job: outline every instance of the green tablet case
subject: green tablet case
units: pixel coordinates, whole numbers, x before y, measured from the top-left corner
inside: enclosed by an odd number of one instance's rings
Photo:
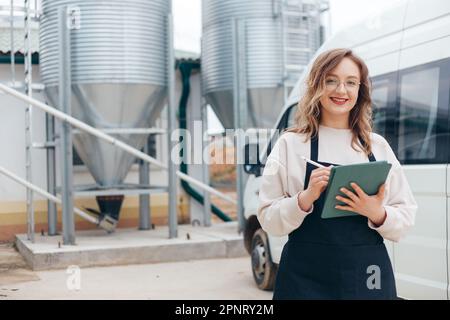
[[[386,181],[391,165],[391,164],[386,161],[375,161],[372,162],[348,165],[338,166],[332,168],[330,174],[329,183],[326,191],[325,200],[322,212],[321,217],[325,219],[358,215],[357,213],[341,210],[335,208],[336,205],[347,205],[337,200],[335,196],[340,195],[348,198],[345,194],[340,191],[340,188],[345,187],[352,192],[356,193],[350,185],[351,182],[355,182],[367,195],[376,195],[380,186]]]

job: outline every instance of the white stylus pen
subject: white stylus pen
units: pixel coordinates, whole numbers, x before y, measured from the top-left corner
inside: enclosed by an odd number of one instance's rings
[[[315,166],[321,168],[326,168],[326,167],[322,165],[307,158],[303,156],[301,158],[305,161],[310,163]]]

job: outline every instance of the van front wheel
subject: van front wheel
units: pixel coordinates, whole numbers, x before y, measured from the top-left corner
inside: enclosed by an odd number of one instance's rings
[[[271,257],[269,252],[268,239],[266,233],[262,229],[258,229],[254,234],[252,240],[251,254],[252,270],[253,276],[256,283],[259,288],[263,290],[273,290],[276,275],[277,271],[277,266],[272,262]]]

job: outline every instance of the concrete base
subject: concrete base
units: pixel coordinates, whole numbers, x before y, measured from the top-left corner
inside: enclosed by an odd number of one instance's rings
[[[62,236],[47,236],[35,235],[35,244],[28,241],[26,235],[16,235],[16,246],[29,266],[34,270],[45,270],[66,268],[71,265],[83,267],[121,265],[181,261],[214,258],[240,257],[249,255],[244,247],[243,236],[238,234],[237,222],[214,224],[210,227],[194,227],[190,225],[178,225],[178,238],[168,239],[168,226],[157,227],[155,230],[119,229],[112,234],[108,234],[101,230],[80,231],[76,233],[76,246],[62,246]]]

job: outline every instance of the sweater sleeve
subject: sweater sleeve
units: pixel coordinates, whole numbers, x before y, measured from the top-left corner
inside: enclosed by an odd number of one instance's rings
[[[407,231],[415,224],[415,217],[417,210],[417,204],[410,189],[407,179],[400,164],[389,146],[387,146],[388,150],[388,161],[392,163],[391,171],[386,182],[385,196],[384,201],[384,206],[386,213],[386,218],[383,224],[377,227],[369,220],[369,227],[377,231],[385,239],[397,242],[406,235]]]
[[[300,226],[306,216],[313,211],[313,205],[307,213],[299,208],[298,204],[298,194],[304,190],[301,190],[294,195],[290,195],[287,188],[287,172],[286,167],[282,160],[285,156],[286,149],[285,142],[281,142],[282,138],[280,138],[275,145],[266,163],[263,174],[259,194],[259,205],[257,217],[264,231],[274,236],[282,236],[287,235]]]

